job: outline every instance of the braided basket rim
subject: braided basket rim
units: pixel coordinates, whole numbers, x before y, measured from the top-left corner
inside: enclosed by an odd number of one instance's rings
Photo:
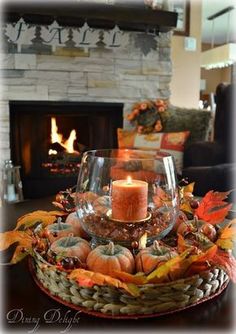
[[[222,293],[228,285],[230,280],[226,274],[226,279],[222,285],[213,293],[206,297],[203,297],[198,300],[197,301],[185,306],[159,312],[156,312],[148,314],[140,314],[136,313],[132,314],[105,314],[99,311],[93,310],[86,307],[74,304],[71,300],[71,302],[64,300],[59,296],[56,296],[52,294],[50,290],[46,287],[40,281],[39,277],[37,277],[36,264],[42,263],[47,265],[48,267],[52,265],[46,262],[38,253],[37,256],[29,257],[29,270],[36,284],[41,290],[51,298],[60,303],[66,306],[81,312],[86,313],[93,316],[105,318],[120,319],[134,319],[143,318],[158,317],[163,315],[170,314],[184,310],[202,303],[216,297]],[[175,281],[167,282],[165,283],[138,285],[138,287],[152,288],[161,287],[165,287],[174,286],[180,283],[188,283],[192,279],[197,278],[201,278],[200,274],[204,275],[204,273],[212,272],[215,268],[211,268],[211,269],[192,276],[191,277],[181,278]],[[122,293],[123,293],[123,289],[114,287],[114,289]],[[53,270],[56,272],[57,270]]]

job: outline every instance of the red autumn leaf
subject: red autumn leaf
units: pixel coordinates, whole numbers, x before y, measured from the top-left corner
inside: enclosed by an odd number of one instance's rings
[[[225,218],[232,206],[232,204],[229,204],[223,200],[228,197],[230,191],[226,192],[215,192],[211,190],[204,196],[195,212],[195,214],[198,218],[215,225],[216,224],[222,222]]]

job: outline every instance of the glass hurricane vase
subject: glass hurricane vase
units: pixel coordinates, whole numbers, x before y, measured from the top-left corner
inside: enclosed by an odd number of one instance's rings
[[[141,237],[146,233],[147,239],[147,243],[151,243],[155,239],[160,239],[167,235],[172,228],[177,218],[179,205],[178,196],[178,188],[175,167],[172,156],[167,153],[152,151],[120,149],[115,150],[96,150],[85,152],[82,158],[76,193],[76,210],[82,226],[85,231],[92,237],[92,244],[96,245],[106,243],[110,241],[128,246],[129,247],[134,242],[139,242]]]

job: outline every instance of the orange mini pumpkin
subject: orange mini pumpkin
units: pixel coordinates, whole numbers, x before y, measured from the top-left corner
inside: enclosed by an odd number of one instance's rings
[[[55,253],[59,257],[77,257],[79,258],[81,262],[85,262],[89,253],[90,253],[91,249],[89,243],[85,240],[79,237],[76,237],[70,236],[68,237],[64,237],[57,240],[53,242],[50,248],[51,251]]]
[[[173,257],[177,256],[177,252],[169,247],[168,247],[164,245],[160,245],[158,241],[156,240],[155,240],[152,246],[140,250],[135,259],[136,268],[137,272],[143,272],[147,274],[153,271],[160,263],[165,262]]]
[[[88,235],[84,230],[81,224],[81,222],[79,218],[78,217],[76,212],[71,212],[67,217],[65,221],[65,223],[72,226],[73,227],[73,231],[75,236],[79,236],[83,238],[88,239]]]
[[[131,274],[134,270],[135,266],[134,258],[131,252],[127,248],[117,244],[115,246],[112,241],[107,245],[101,245],[97,247],[88,255],[87,260],[87,265],[90,270],[104,274],[108,274],[108,275],[114,271],[123,271]]]
[[[50,242],[51,243],[52,243],[58,239],[74,234],[74,231],[72,225],[67,224],[63,223],[53,223],[55,224],[48,225],[45,229],[45,233],[47,236]]]

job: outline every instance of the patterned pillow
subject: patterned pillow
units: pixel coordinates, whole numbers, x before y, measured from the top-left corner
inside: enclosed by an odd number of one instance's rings
[[[187,131],[177,132],[161,133],[139,134],[135,131],[126,130],[118,128],[118,148],[126,148],[149,149],[166,152],[172,155],[175,161],[176,169],[177,169],[177,173],[181,174],[183,165],[183,156],[184,146],[187,139],[191,132]]]

